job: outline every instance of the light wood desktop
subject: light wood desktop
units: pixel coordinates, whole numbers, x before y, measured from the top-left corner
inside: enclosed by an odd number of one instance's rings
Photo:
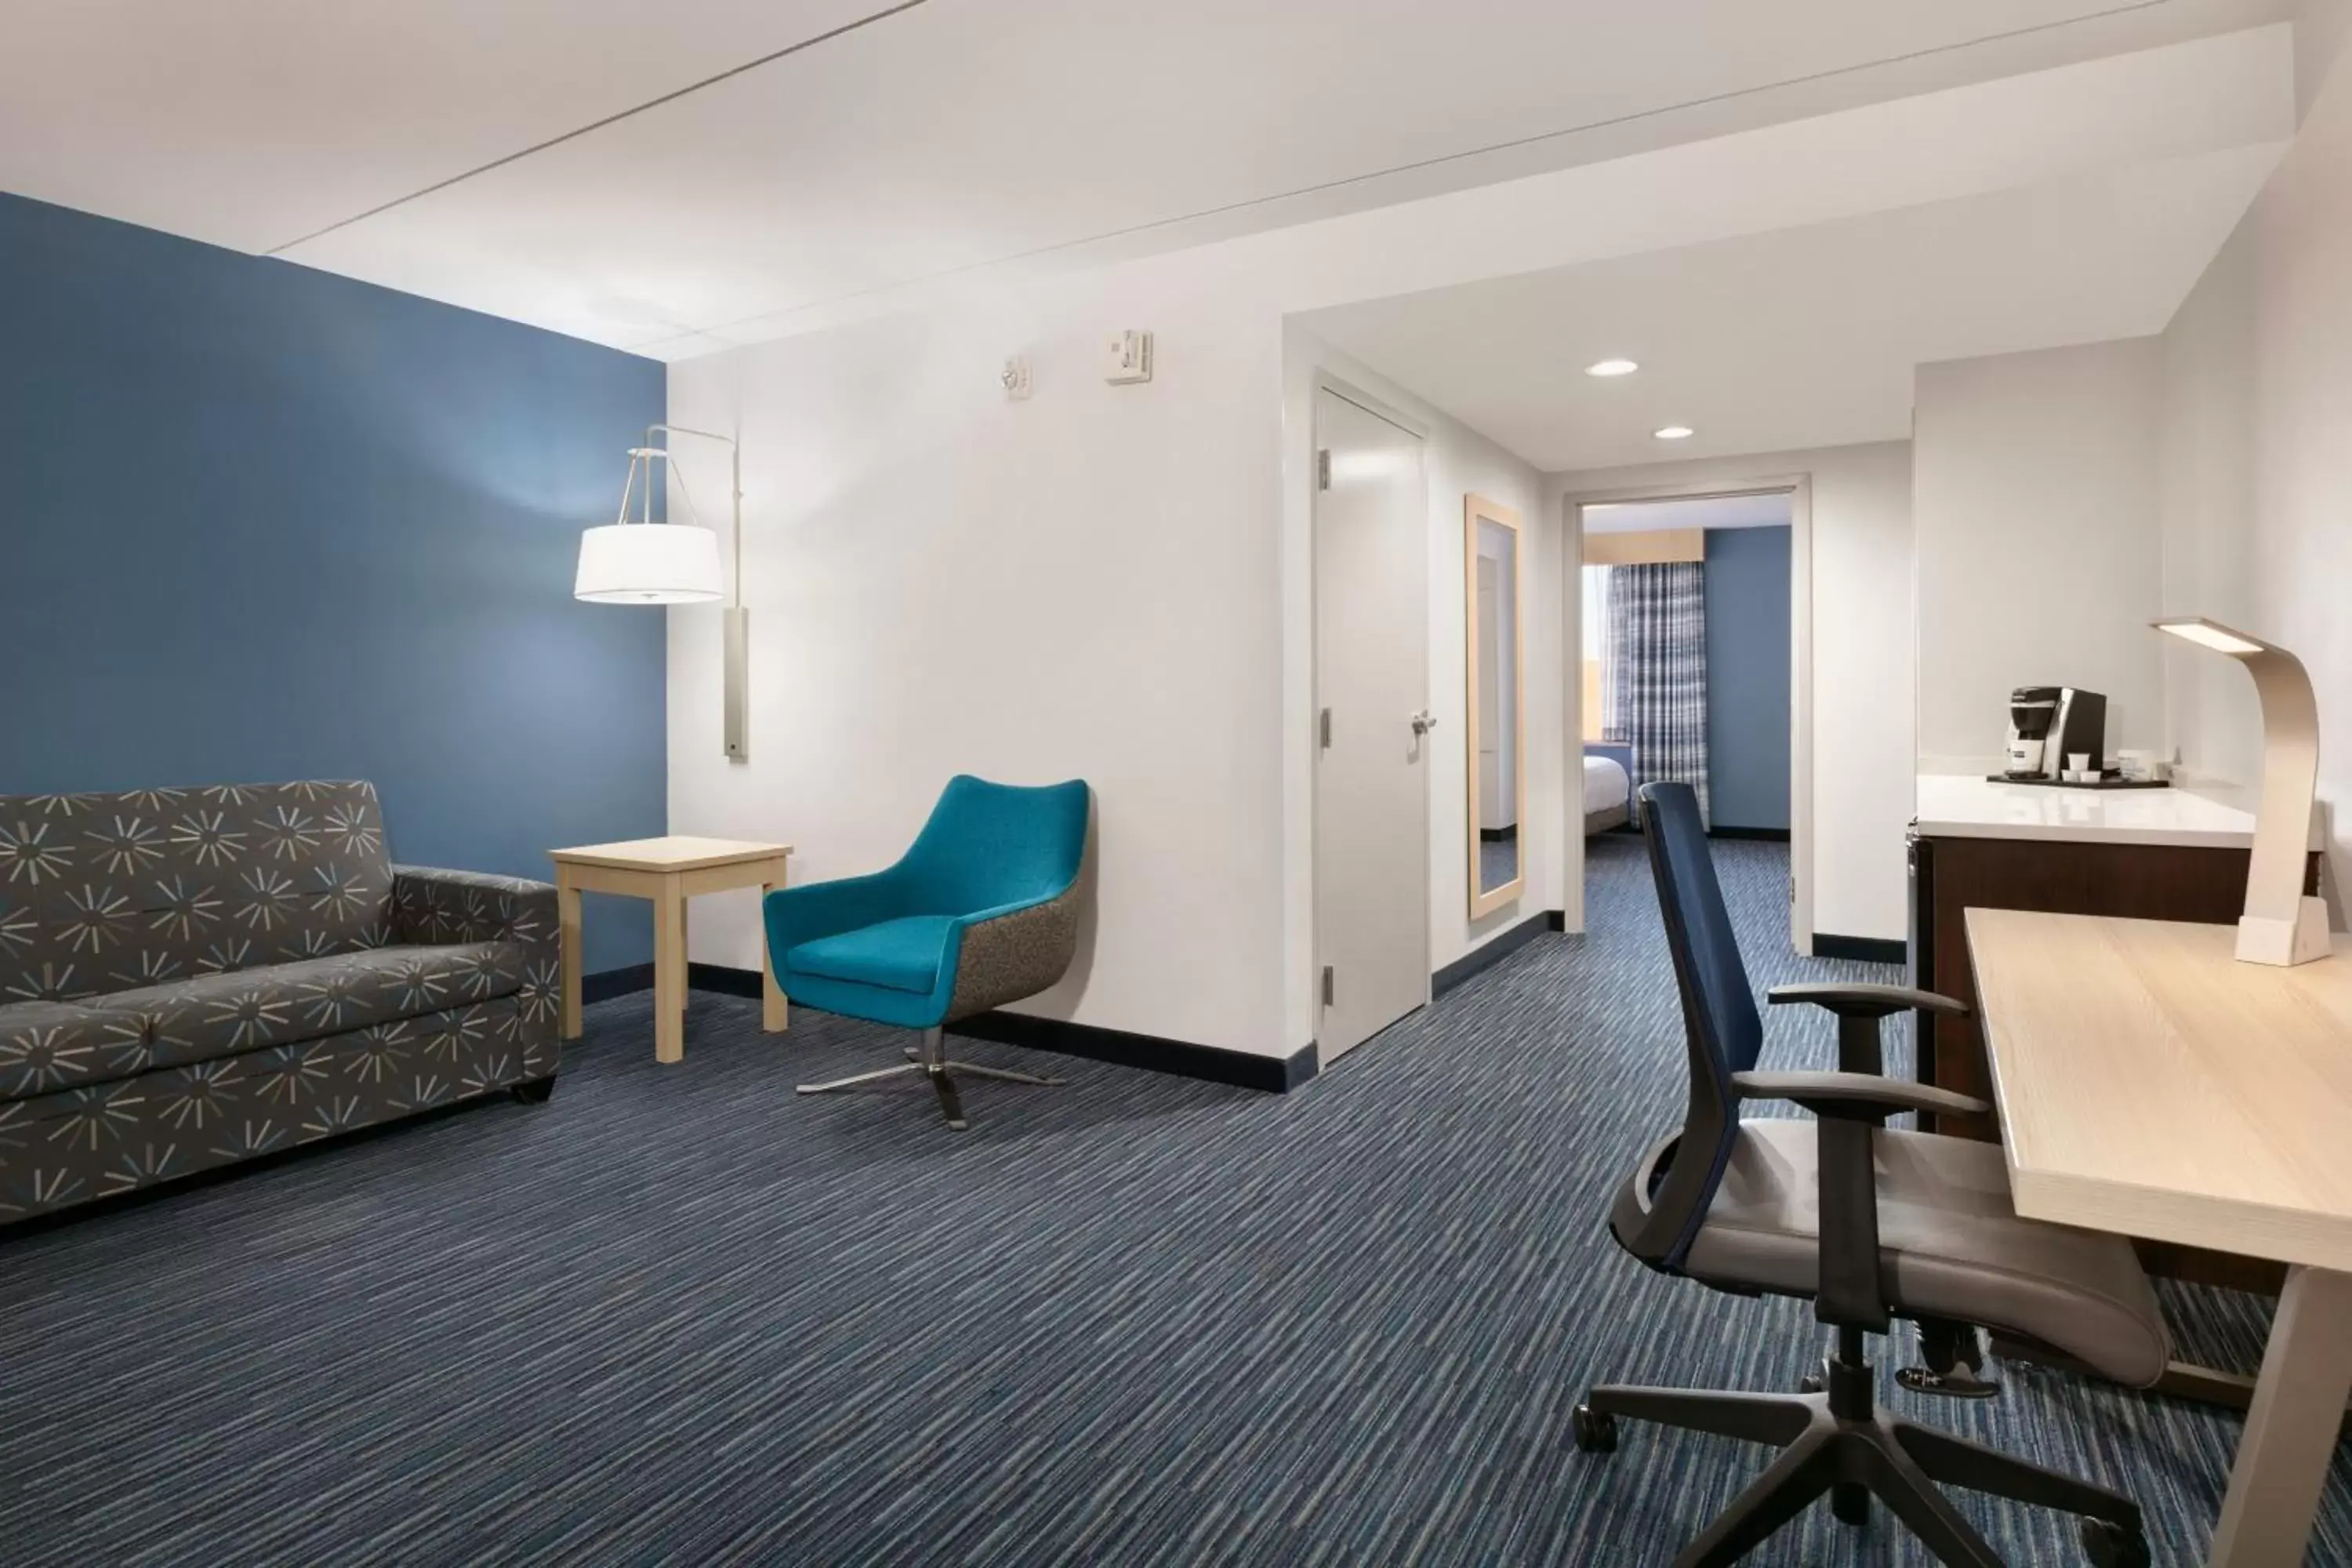
[[[1965,918],[2015,1207],[2028,1217],[2274,1259],[2290,1266],[2208,1563],[2213,1568],[2301,1564],[2352,1387],[2352,946],[2337,937],[2334,958],[2291,969],[2236,962],[2234,927],[1971,908]]]
[[[551,850],[556,867],[563,971],[562,1037],[574,1039],[581,1034],[581,893],[585,890],[651,900],[655,910],[655,1008],[656,1059],[668,1064],[682,1060],[684,1013],[687,991],[687,900],[696,895],[754,886],[769,890],[785,885],[790,845],[673,836]],[[762,959],[763,1028],[778,1033],[787,1026],[787,1005],[770,963]]]

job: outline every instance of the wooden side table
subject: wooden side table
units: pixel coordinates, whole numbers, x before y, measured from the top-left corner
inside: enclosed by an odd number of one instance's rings
[[[768,890],[784,886],[792,846],[682,836],[667,837],[552,850],[559,900],[562,969],[562,1036],[567,1041],[581,1035],[581,892],[591,891],[648,899],[654,904],[656,931],[655,984],[656,1056],[664,1064],[681,1061],[688,969],[686,900],[696,895],[753,886]],[[762,941],[763,1029],[781,1033],[787,1026],[787,1007]]]

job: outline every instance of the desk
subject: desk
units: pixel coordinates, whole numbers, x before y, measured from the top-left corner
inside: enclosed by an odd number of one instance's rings
[[[2289,1268],[2208,1563],[2215,1568],[2300,1564],[2352,1386],[2352,943],[2338,936],[2334,958],[2291,969],[2235,963],[2233,927],[1970,908],[1966,921],[2016,1212],[2028,1217],[2274,1259]]]
[[[656,920],[655,1001],[656,1060],[668,1064],[682,1061],[684,1009],[687,991],[686,900],[700,894],[752,886],[769,889],[784,886],[792,846],[679,836],[556,849],[549,853],[556,866],[562,967],[562,1036],[568,1041],[581,1034],[581,892],[591,891],[644,898],[653,901]],[[787,1026],[787,1007],[771,963],[762,958],[763,1028],[778,1033]]]

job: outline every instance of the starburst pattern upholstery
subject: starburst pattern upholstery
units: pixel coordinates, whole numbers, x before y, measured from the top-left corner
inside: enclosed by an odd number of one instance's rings
[[[376,792],[367,782],[299,783],[0,798],[0,1221],[65,1205],[555,1074],[561,971],[553,888],[546,883],[392,864]]]

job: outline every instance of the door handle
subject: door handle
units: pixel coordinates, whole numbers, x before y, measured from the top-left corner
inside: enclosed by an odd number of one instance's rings
[[[1413,732],[1417,737],[1424,736],[1437,726],[1438,719],[1426,710],[1423,710],[1411,716],[1411,722]]]

